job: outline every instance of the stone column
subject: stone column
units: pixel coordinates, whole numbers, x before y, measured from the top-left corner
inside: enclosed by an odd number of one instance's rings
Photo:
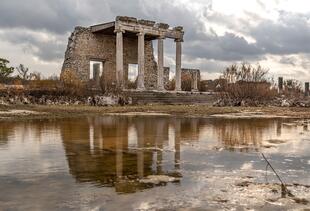
[[[278,91],[279,93],[283,91],[283,77],[279,77],[278,80]]]
[[[145,138],[144,133],[145,135],[144,124],[145,123],[142,119],[142,121],[136,123],[137,137],[139,151],[138,149],[137,154],[137,169],[139,178],[143,178],[144,176],[144,149],[143,151]]]
[[[120,29],[116,29],[118,30],[115,30],[116,34],[116,78],[117,86],[122,89],[124,88],[124,78],[123,61],[123,33],[124,31]]]
[[[118,180],[121,176],[123,176],[123,144],[123,139],[122,137],[118,137],[116,140],[116,175]],[[118,124],[118,130],[117,128],[118,135],[124,136],[123,135],[121,131],[122,127],[121,125],[120,128]]]
[[[137,34],[138,38],[138,78],[137,89],[140,90],[145,90],[144,79],[145,62],[144,55],[144,46],[145,48],[144,39],[144,34],[145,33],[141,32]]]
[[[176,64],[175,81],[175,90],[177,91],[181,91],[181,65],[182,49],[182,44],[183,40],[181,39],[177,39],[175,40],[176,44]]]
[[[193,73],[193,77],[192,82],[193,83],[192,87],[192,91],[197,92],[198,90],[198,71],[194,71]]]
[[[158,89],[159,91],[163,91],[164,89],[164,57],[164,37],[159,37],[158,40],[158,71],[157,75],[158,75],[157,79],[158,85]]]
[[[174,124],[175,140],[175,147],[174,145],[175,149],[174,160],[175,169],[180,169],[181,152],[180,151],[181,134],[182,130],[181,132],[181,121],[182,120],[178,119],[176,120],[175,120]]]

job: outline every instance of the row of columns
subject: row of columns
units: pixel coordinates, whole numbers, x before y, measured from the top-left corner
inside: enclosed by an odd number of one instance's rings
[[[123,53],[123,35],[124,31],[120,29],[115,30],[116,36],[116,76],[117,86],[123,89],[124,87]],[[138,38],[138,71],[137,90],[145,90],[144,78],[145,74],[145,53],[144,49],[145,45],[145,33],[141,32],[137,34]],[[164,91],[164,41],[165,37],[161,35],[158,39],[158,59],[157,86],[159,91]],[[175,39],[176,47],[176,62],[175,85],[175,91],[181,91],[181,65],[182,49],[182,45],[183,39]]]

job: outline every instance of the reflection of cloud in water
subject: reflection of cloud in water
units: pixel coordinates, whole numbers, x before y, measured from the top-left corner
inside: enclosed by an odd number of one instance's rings
[[[247,119],[217,119],[212,122],[212,127],[213,131],[217,137],[217,138],[223,145],[226,148],[234,150],[235,148],[242,147],[238,150],[243,151],[247,151],[249,147],[255,148],[259,148],[262,144],[263,138],[263,134],[269,132],[274,125],[274,121],[270,120],[258,119],[251,120]]]
[[[7,147],[10,142],[10,151],[2,153],[2,157],[14,154],[18,155],[24,153],[23,142],[31,142],[31,151],[26,152],[27,156],[41,160],[40,165],[29,167],[29,172],[35,168],[46,173],[56,165],[47,160],[51,157],[62,157],[63,150],[54,155],[50,145],[42,146],[42,143],[62,141],[70,173],[78,182],[91,182],[97,185],[114,187],[117,192],[132,192],[153,186],[148,184],[141,184],[137,179],[153,175],[163,175],[180,176],[184,159],[188,159],[188,150],[193,145],[197,145],[199,151],[209,150],[216,146],[220,146],[227,149],[247,152],[250,148],[257,150],[269,144],[275,146],[262,151],[276,154],[305,156],[309,156],[309,141],[305,140],[310,136],[305,127],[289,127],[281,124],[287,120],[257,119],[209,119],[166,117],[151,116],[147,117],[137,116],[133,117],[123,116],[107,116],[103,117],[93,117],[78,119],[70,119],[58,121],[49,121],[0,124],[0,133],[2,144],[0,148]],[[243,158],[233,164],[245,170],[253,168],[252,163],[248,163]],[[228,158],[221,152],[221,160]],[[63,162],[63,160],[55,158],[55,163]],[[7,163],[6,168],[14,162],[13,156],[12,161]],[[229,166],[234,167],[232,163],[228,162]],[[7,171],[13,171],[11,166]]]
[[[235,194],[245,196],[241,198],[251,206],[256,197],[249,197],[254,189],[250,189],[245,192],[238,187],[233,188],[236,181],[248,180],[253,175],[253,180],[260,179],[264,181],[266,163],[261,160],[258,153],[239,149],[242,148],[261,148],[266,154],[281,176],[289,183],[309,184],[309,167],[310,163],[309,150],[309,132],[302,126],[288,127],[282,124],[285,120],[230,120],[149,116],[145,117],[108,116],[50,121],[12,122],[0,123],[0,135],[3,145],[0,144],[0,188],[7,191],[0,192],[1,208],[7,205],[21,210],[34,209],[87,209],[92,208],[118,210],[120,206],[127,208],[139,207],[140,202],[151,202],[140,207],[156,206],[154,208],[173,203],[191,206],[195,203],[208,203],[220,194],[231,201],[224,205],[241,200]],[[278,182],[270,171],[268,181]],[[132,193],[143,189],[139,194],[119,195],[117,193]],[[274,147],[266,149],[262,148],[269,141]],[[221,152],[212,150],[214,146],[221,146]],[[264,204],[266,197],[259,195]],[[165,185],[173,181],[178,185]],[[166,187],[150,189],[158,185]],[[260,191],[259,186],[255,186],[255,190]],[[32,194],[24,194],[25,189]],[[268,193],[273,193],[268,189]]]
[[[61,159],[64,152],[61,147],[59,149],[55,146],[61,146],[59,140],[61,140],[59,129],[56,122],[41,121],[13,122],[1,122],[0,125],[1,136],[2,134],[1,140],[6,140],[6,145],[5,150],[1,150],[2,146],[0,144],[0,159],[2,162],[0,166],[0,175],[8,173],[13,175],[26,177],[34,172],[39,172],[45,174],[49,173],[52,169],[56,169],[56,167],[61,166],[64,170],[63,164],[64,166],[65,161]],[[35,180],[36,174],[31,178],[27,178],[30,180]],[[22,175],[15,173],[17,172],[23,172]]]
[[[174,151],[144,150],[156,148],[162,149],[171,143],[168,136],[168,122],[161,118],[154,117],[150,118],[140,118],[116,117],[112,122],[109,116],[107,121],[101,119],[105,118],[88,118],[88,121],[70,122],[64,122],[61,126],[62,138],[71,174],[80,182],[93,182],[105,186],[111,186],[115,187],[117,192],[133,192],[136,190],[147,188],[150,184],[139,183],[137,179],[156,174],[174,175],[178,175],[175,162],[180,152],[177,146]],[[163,168],[167,165],[162,163],[163,159],[167,154],[171,154],[175,158],[168,161],[169,168]],[[173,140],[176,143],[180,140]]]

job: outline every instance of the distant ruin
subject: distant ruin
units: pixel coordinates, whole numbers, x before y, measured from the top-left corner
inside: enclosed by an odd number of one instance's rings
[[[62,72],[69,70],[74,71],[79,78],[84,81],[93,81],[98,87],[101,83],[105,89],[111,86],[117,87],[121,89],[127,89],[128,73],[128,67],[133,64],[138,66],[137,86],[137,90],[152,90],[165,91],[165,86],[169,81],[169,68],[164,67],[164,38],[174,39],[176,46],[176,57],[175,91],[181,91],[181,76],[190,72],[192,79],[192,90],[198,90],[198,82],[200,79],[200,70],[183,69],[181,68],[182,46],[183,38],[184,34],[183,27],[179,26],[171,28],[168,24],[145,20],[138,20],[135,18],[129,17],[117,16],[115,21],[87,27],[76,27],[69,39],[62,70]],[[158,61],[155,61],[153,50],[152,40],[158,40]]]

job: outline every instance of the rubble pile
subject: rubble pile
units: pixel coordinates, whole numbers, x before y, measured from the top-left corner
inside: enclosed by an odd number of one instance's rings
[[[119,95],[98,95],[81,97],[73,96],[61,96],[47,95],[37,96],[21,94],[22,95],[12,95],[6,94],[8,95],[0,95],[0,105],[57,105],[82,105],[101,106],[124,105],[132,104],[131,98]]]
[[[213,106],[222,107],[228,106],[232,107],[239,106],[251,106],[255,107],[264,106],[287,107],[310,107],[310,98],[297,98],[299,97],[293,98],[288,98],[284,96],[279,96],[281,97],[275,97],[274,99],[270,100],[258,101],[260,100],[245,99],[241,100],[226,98],[228,99],[221,98],[217,100],[217,101],[213,103]]]

